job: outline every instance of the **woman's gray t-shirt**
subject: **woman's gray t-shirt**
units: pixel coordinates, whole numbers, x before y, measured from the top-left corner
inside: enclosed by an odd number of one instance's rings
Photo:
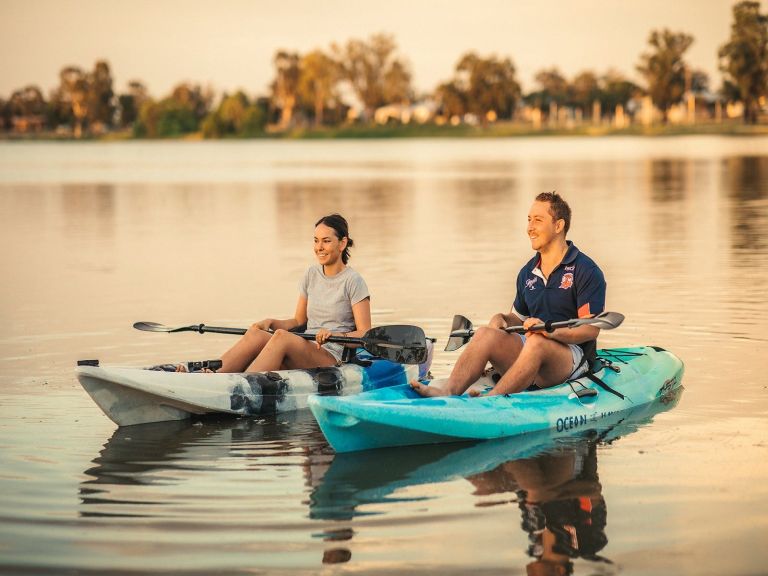
[[[318,264],[310,267],[306,272],[299,287],[301,295],[307,298],[307,333],[315,333],[322,328],[335,332],[348,333],[356,329],[352,307],[366,298],[370,297],[367,285],[361,275],[348,266],[335,276],[325,276],[322,265]]]

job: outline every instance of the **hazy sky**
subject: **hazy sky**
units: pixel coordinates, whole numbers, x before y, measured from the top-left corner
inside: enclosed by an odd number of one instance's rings
[[[58,73],[64,65],[76,65],[91,70],[97,58],[109,61],[117,92],[125,90],[128,80],[141,79],[154,97],[165,96],[176,83],[189,80],[212,86],[218,91],[242,88],[249,94],[264,94],[273,75],[272,58],[278,48],[304,52],[380,32],[393,33],[402,54],[409,58],[416,90],[429,91],[452,75],[455,64],[466,50],[512,58],[525,91],[533,89],[533,75],[544,67],[557,66],[569,78],[585,68],[601,73],[613,67],[636,79],[635,67],[651,30],[666,27],[694,35],[695,41],[688,53],[688,62],[710,74],[716,88],[722,79],[717,71],[717,49],[729,36],[733,0],[477,0],[461,2],[448,0],[281,0],[0,0],[0,95],[7,98],[13,90],[35,83],[46,93],[58,84]]]

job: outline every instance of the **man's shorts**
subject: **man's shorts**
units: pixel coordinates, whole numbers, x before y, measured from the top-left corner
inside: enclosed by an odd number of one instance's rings
[[[583,358],[583,350],[577,345],[571,344],[567,346],[570,348],[572,356],[572,365],[571,374],[567,380],[572,380],[578,378],[589,370],[588,362],[582,362]],[[523,334],[518,334],[524,345],[526,341],[526,336]]]

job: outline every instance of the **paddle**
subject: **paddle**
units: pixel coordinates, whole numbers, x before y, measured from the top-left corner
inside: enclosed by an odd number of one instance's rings
[[[420,364],[426,361],[428,353],[425,334],[420,327],[407,325],[389,325],[371,328],[360,338],[333,336],[329,338],[330,342],[346,344],[355,344],[363,348],[374,356],[403,364]],[[245,334],[247,330],[242,328],[217,327],[201,324],[177,327],[170,327],[154,322],[136,322],[133,326],[137,329],[147,331],[172,333],[189,331],[201,333],[206,332],[239,335]],[[314,340],[316,335],[305,333],[294,333],[298,336],[308,340]]]
[[[573,328],[584,325],[593,325],[598,328],[608,330],[616,328],[623,322],[625,316],[616,312],[604,312],[592,318],[583,318],[554,322],[547,322],[535,325],[527,330],[521,325],[508,327],[504,329],[507,333],[515,333],[522,334],[527,332],[544,331],[551,332],[559,328]],[[471,321],[462,315],[454,315],[452,330],[444,351],[452,351],[456,350],[468,342],[475,332]]]

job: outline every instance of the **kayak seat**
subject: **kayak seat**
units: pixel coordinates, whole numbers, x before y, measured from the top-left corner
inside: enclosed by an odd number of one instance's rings
[[[361,358],[359,354],[362,349],[358,348],[345,347],[342,354],[342,363],[347,363],[354,364],[358,365],[362,367],[368,367],[372,365],[372,360],[368,359]],[[369,355],[371,359],[374,357]]]
[[[342,363],[350,363],[359,365],[363,367],[367,367],[371,365],[371,361],[358,358],[358,354],[361,349],[358,348],[344,347],[341,360]],[[289,329],[289,332],[302,333],[306,331],[307,325],[306,323]]]

